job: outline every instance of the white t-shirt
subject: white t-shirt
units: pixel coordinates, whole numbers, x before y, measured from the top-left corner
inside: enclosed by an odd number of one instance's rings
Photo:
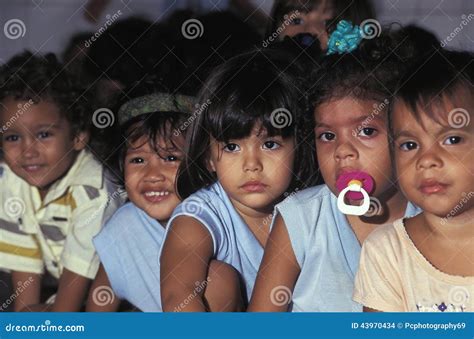
[[[356,276],[353,299],[367,307],[386,312],[474,312],[474,277],[453,276],[440,271],[430,264],[426,258],[419,252],[407,233],[402,219],[398,219],[394,224],[381,227],[372,232],[364,242],[361,254],[359,270]],[[465,254],[474,257],[474,252]]]

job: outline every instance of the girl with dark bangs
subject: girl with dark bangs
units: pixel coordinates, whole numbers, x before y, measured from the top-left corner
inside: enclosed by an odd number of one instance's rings
[[[271,51],[256,51],[236,57],[215,69],[204,85],[198,102],[203,103],[195,114],[191,130],[186,143],[186,157],[180,168],[177,183],[178,194],[185,200],[175,210],[169,222],[161,257],[161,292],[164,311],[213,311],[217,310],[204,294],[205,289],[196,287],[207,286],[212,269],[211,263],[219,262],[218,269],[232,270],[233,274],[226,274],[228,280],[219,292],[221,298],[229,303],[228,311],[242,310],[250,297],[269,231],[274,205],[291,192],[313,184],[316,176],[312,148],[312,134],[304,127],[309,126],[306,120],[302,82],[296,77],[301,71],[283,52]],[[188,295],[198,296],[188,301]]]

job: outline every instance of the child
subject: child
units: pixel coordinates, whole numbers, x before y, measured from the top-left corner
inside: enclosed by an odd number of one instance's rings
[[[159,285],[159,266],[158,257],[165,230],[165,224],[180,201],[174,189],[175,178],[178,167],[183,157],[184,135],[179,128],[185,123],[187,115],[193,110],[193,98],[181,95],[173,95],[151,91],[146,83],[132,90],[141,94],[123,104],[118,113],[124,140],[120,140],[119,166],[122,173],[129,201],[116,212],[103,229],[94,239],[94,244],[99,254],[102,263],[89,295],[86,311],[116,311],[121,301],[114,296],[127,300],[143,311],[161,311],[161,305]],[[133,95],[127,90],[127,98]]]
[[[177,182],[178,192],[185,200],[177,207],[169,221],[161,256],[161,291],[164,311],[172,310],[190,295],[196,295],[194,284],[205,280],[209,270],[209,263],[213,258],[232,266],[238,271],[239,276],[234,282],[242,292],[244,303],[248,302],[267,240],[273,207],[285,194],[309,184],[315,172],[310,142],[306,142],[307,134],[300,98],[303,88],[292,71],[296,72],[286,54],[277,51],[266,50],[253,52],[236,57],[215,69],[203,87],[199,101],[207,103],[194,122],[187,143],[185,160],[180,169]],[[207,300],[200,292],[189,302],[185,311],[206,311]],[[227,295],[227,300],[231,301],[237,296]]]
[[[363,304],[366,311],[402,312],[474,312],[474,280],[473,223],[474,211],[474,164],[472,157],[474,142],[474,127],[472,123],[474,108],[474,57],[473,53],[440,51],[414,65],[401,82],[401,87],[396,96],[390,118],[393,150],[400,187],[407,198],[422,208],[423,212],[415,217],[396,220],[393,224],[382,227],[371,234],[364,243],[355,285],[354,300]]]
[[[397,188],[389,153],[386,116],[391,90],[399,68],[398,61],[387,52],[389,44],[381,44],[383,37],[364,42],[355,52],[328,56],[311,78],[312,89],[310,99],[314,109],[314,126],[316,141],[316,155],[325,185],[316,186],[300,192],[277,205],[271,232],[259,272],[249,311],[299,311],[342,312],[361,311],[363,307],[352,301],[353,284],[362,242],[373,229],[403,216],[417,214],[417,209],[404,198]],[[336,181],[340,176],[353,171],[364,171],[375,181],[375,190],[372,194],[372,204],[376,209],[366,216],[345,215],[338,209]]]
[[[31,305],[40,303],[41,282],[45,269],[55,278],[59,280],[57,293],[54,303],[48,308],[54,311],[78,311],[82,305],[90,280],[95,277],[99,264],[91,239],[100,229],[105,221],[121,203],[120,197],[110,199],[116,188],[106,175],[104,168],[87,149],[90,128],[93,118],[89,116],[90,108],[83,89],[72,76],[67,73],[53,55],[35,56],[26,52],[11,59],[1,70],[0,112],[1,144],[5,162],[0,166],[0,204],[3,208],[0,213],[0,268],[11,270],[13,286],[29,281],[27,289],[16,298],[14,309],[36,310]]]
[[[267,36],[271,36],[278,32],[280,40],[287,36],[295,36],[302,33],[308,33],[316,37],[319,41],[323,50],[327,48],[329,33],[334,23],[343,19],[348,20],[358,25],[363,21],[367,19],[374,19],[375,15],[373,7],[370,0],[312,0],[308,1],[298,0],[276,0],[272,9],[272,22],[271,26],[267,32]]]

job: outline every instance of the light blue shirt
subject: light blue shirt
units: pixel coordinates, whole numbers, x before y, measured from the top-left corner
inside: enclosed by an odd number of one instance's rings
[[[118,209],[106,224],[102,230],[93,240],[95,246],[113,289],[117,297],[127,300],[144,312],[155,312],[162,311],[160,289],[160,273],[159,254],[164,238],[165,229],[159,222],[151,217],[132,203],[130,202]]]
[[[292,304],[290,308],[293,312],[361,312],[363,307],[352,300],[355,275],[358,269],[361,247],[345,215],[340,212],[337,207],[337,198],[326,185],[320,185],[302,191],[288,198],[276,206],[277,213],[281,215],[286,225],[294,253],[301,270],[292,295]],[[404,216],[408,217],[418,214],[421,210],[409,202]]]
[[[241,217],[235,209],[221,185],[217,182],[209,187],[200,190],[190,196],[181,203],[174,211],[167,228],[166,235],[171,229],[171,222],[177,217],[181,215],[189,216],[195,218],[205,226],[212,237],[213,245],[213,258],[231,265],[240,273],[245,286],[244,285],[248,302],[250,298],[256,278],[259,266],[263,256],[263,248]]]

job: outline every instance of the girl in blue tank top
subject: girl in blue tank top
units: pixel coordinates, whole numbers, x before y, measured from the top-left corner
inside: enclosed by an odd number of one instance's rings
[[[234,58],[215,69],[204,85],[199,100],[200,108],[192,120],[193,124],[187,142],[185,159],[180,168],[177,181],[178,192],[184,200],[175,210],[169,222],[161,255],[161,297],[164,311],[196,311],[215,310],[199,286],[206,286],[209,282],[211,260],[217,260],[233,267],[237,274],[225,284],[238,286],[235,294],[223,293],[221,297],[230,302],[240,299],[233,310],[243,310],[250,296],[267,239],[274,206],[290,192],[310,184],[315,173],[313,156],[307,130],[302,100],[303,85],[295,75],[300,71],[286,53],[273,50],[251,52]]]

